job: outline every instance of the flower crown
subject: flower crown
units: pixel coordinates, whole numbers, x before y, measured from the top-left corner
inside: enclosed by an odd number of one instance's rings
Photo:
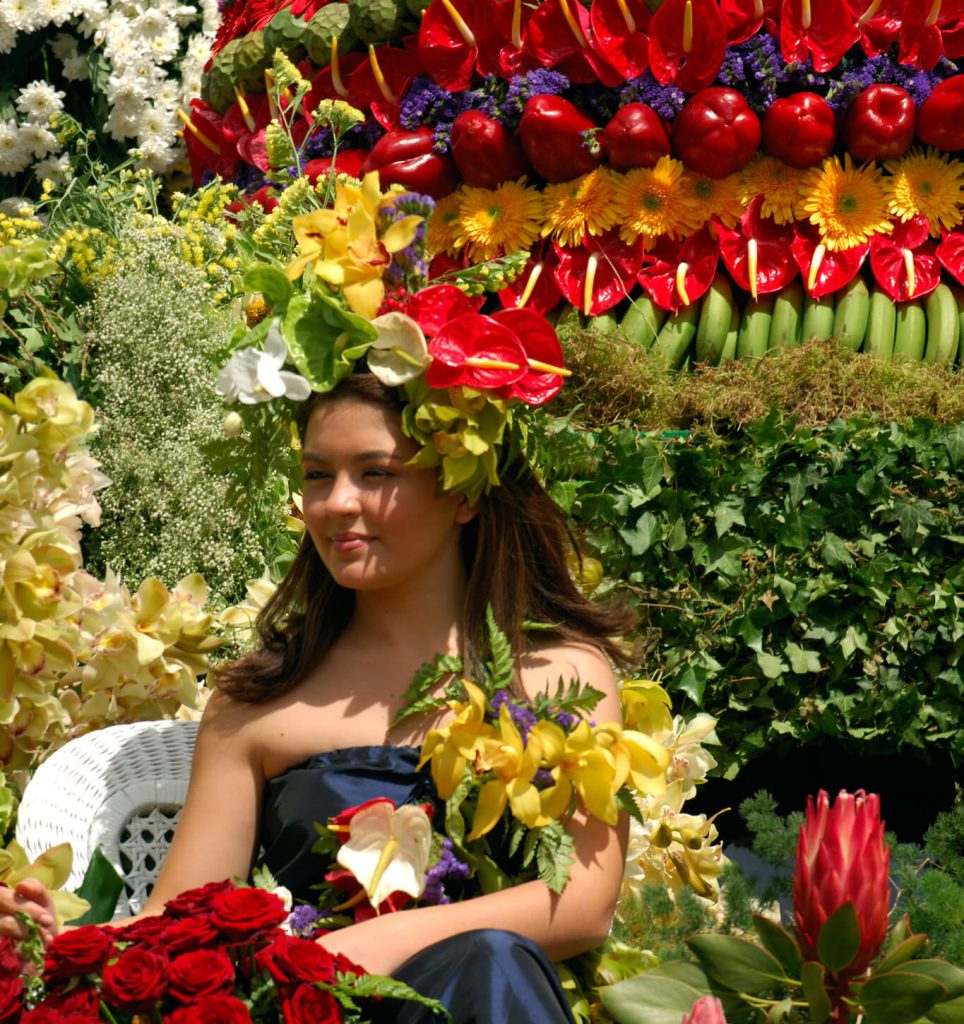
[[[424,241],[425,224],[433,202],[394,186],[382,193],[376,171],[357,182],[345,177],[335,183],[328,204],[292,218],[291,227],[298,248],[287,266],[270,258],[253,261],[244,276],[245,289],[262,297],[248,307],[247,327],[236,335],[234,352],[219,374],[217,390],[228,401],[251,405],[282,400],[304,401],[314,392],[327,392],[362,364],[386,386],[402,389],[406,398],[401,427],[421,448],[410,465],[440,468],[441,490],[466,494],[472,502],[498,482],[505,454],[524,450],[524,429],[519,415],[557,395],[567,374],[555,329],[539,315],[523,308],[506,308],[488,315],[481,312],[486,291],[508,283],[514,267],[522,267],[528,254],[508,256],[428,285]]]

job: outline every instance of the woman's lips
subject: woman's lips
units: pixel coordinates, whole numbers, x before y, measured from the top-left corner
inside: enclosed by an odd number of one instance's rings
[[[360,549],[366,545],[372,538],[367,535],[349,532],[334,535],[330,538],[332,546],[336,552],[348,552]]]

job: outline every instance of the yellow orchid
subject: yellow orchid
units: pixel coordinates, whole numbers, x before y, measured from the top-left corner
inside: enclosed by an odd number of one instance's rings
[[[655,795],[663,793],[666,786],[665,775],[670,759],[669,751],[653,738],[639,731],[625,730],[617,723],[605,723],[594,730],[597,741],[613,758],[615,767],[614,794],[629,777],[638,792]]]
[[[407,216],[391,223],[383,232],[379,232],[382,212],[392,203],[395,193],[381,194],[377,171],[365,176],[360,186],[345,182],[336,185],[335,206],[292,218],[292,226],[300,254],[287,266],[287,276],[292,280],[299,278],[309,265],[318,277],[341,289],[348,306],[355,312],[369,319],[375,318],[384,296],[383,274],[390,265],[392,256],[412,243],[423,217]]]
[[[480,688],[467,680],[462,681],[468,696],[467,702],[450,701],[449,706],[456,716],[448,726],[429,731],[423,745],[418,768],[430,760],[433,781],[440,797],[445,801],[452,795],[461,779],[470,760],[474,760],[478,741],[495,735],[495,729],[483,721],[487,703],[486,696]]]
[[[647,679],[625,680],[620,689],[620,700],[623,710],[624,725],[628,728],[636,728],[652,734],[670,731],[673,726],[670,695],[655,680]]]
[[[0,884],[13,888],[28,877],[37,880],[49,890],[59,924],[76,919],[84,914],[89,908],[89,903],[80,897],[61,889],[69,877],[73,858],[73,852],[69,843],[63,843],[48,849],[31,863],[24,849],[15,841],[11,841],[5,849],[0,849]]]

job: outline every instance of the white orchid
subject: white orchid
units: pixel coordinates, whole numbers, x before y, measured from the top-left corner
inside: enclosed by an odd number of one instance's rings
[[[305,401],[311,393],[311,388],[307,380],[299,374],[282,369],[289,356],[287,345],[281,333],[276,319],[269,330],[263,351],[253,347],[246,348],[234,353],[219,374],[216,390],[229,402],[237,400],[244,404],[257,404],[284,396],[295,401]]]
[[[378,332],[378,336],[366,354],[369,368],[382,384],[391,387],[400,386],[423,373],[430,360],[425,336],[415,320],[401,312],[391,311],[375,318],[371,322]]]
[[[419,805],[404,805],[396,810],[391,800],[378,799],[361,808],[348,822],[349,838],[340,848],[336,858],[338,863],[352,873],[364,889],[375,910],[394,892],[404,892],[417,899],[424,890],[431,847],[431,822],[425,810]]]

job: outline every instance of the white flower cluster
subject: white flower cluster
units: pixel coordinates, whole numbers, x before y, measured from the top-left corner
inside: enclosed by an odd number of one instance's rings
[[[53,37],[49,49],[69,82],[90,81],[92,68],[98,69],[90,87],[104,92],[110,109],[106,123],[91,126],[122,143],[129,140],[142,154],[143,164],[159,174],[169,170],[183,154],[178,132],[177,108],[200,94],[201,75],[220,18],[216,0],[182,3],[177,0],[0,0],[0,54],[10,54],[21,36],[61,27],[65,30]],[[15,175],[33,165],[39,179],[63,180],[67,156],[56,156],[60,146],[49,128],[49,117],[63,108],[64,93],[39,80],[23,86],[15,102],[20,117],[0,122],[0,174]]]

